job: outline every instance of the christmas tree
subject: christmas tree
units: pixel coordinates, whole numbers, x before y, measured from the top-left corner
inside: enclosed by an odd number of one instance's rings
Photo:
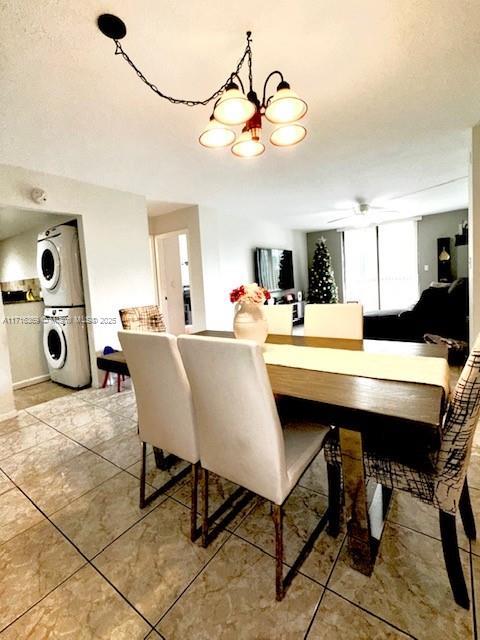
[[[279,266],[279,276],[278,285],[279,289],[285,290],[293,288],[292,276],[293,272],[293,268],[292,251],[283,251],[280,259]]]
[[[316,247],[309,273],[309,280],[308,303],[338,303],[338,292],[333,269],[331,265],[331,257],[326,245],[326,241],[323,237],[316,243]]]

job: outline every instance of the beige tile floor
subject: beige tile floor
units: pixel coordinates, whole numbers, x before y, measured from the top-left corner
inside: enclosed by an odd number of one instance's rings
[[[20,410],[60,397],[69,395],[73,392],[70,388],[66,388],[49,380],[47,381],[19,389],[14,392],[14,398],[16,409]]]
[[[189,494],[186,482],[181,482],[144,511],[138,508],[139,445],[134,419],[136,415],[135,398],[130,389],[119,394],[112,388],[63,394],[20,411],[18,418],[0,423],[0,640],[33,638],[104,639],[120,640],[165,638],[169,640],[318,639],[445,638],[462,640],[477,637],[474,627],[480,587],[480,544],[470,544],[459,527],[461,554],[474,606],[468,613],[454,604],[444,569],[436,512],[405,495],[395,494],[377,562],[371,579],[355,572],[346,563],[345,528],[335,541],[323,532],[282,603],[275,602],[272,524],[267,504],[259,498],[246,507],[207,550],[189,541]],[[286,563],[290,563],[326,508],[326,478],[323,457],[319,457],[303,478],[286,505]],[[480,434],[475,444],[470,473],[474,510],[480,513]],[[213,508],[235,488],[230,482],[212,481]],[[150,452],[148,480],[152,489],[162,484],[170,474],[156,470]]]

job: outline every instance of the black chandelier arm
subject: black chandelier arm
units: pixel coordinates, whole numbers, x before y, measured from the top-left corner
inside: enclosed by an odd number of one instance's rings
[[[267,105],[266,100],[266,93],[267,85],[270,79],[275,75],[279,75],[282,83],[285,82],[282,72],[278,70],[273,70],[267,77],[265,81],[263,91],[262,106],[264,109]]]
[[[231,75],[229,80],[230,82],[234,80],[235,79],[237,80],[243,93],[245,93],[245,91],[243,83],[240,76],[235,72],[234,71]]]
[[[229,76],[222,86],[211,95],[203,100],[198,100],[175,98],[164,93],[153,83],[149,81],[124,50],[119,39],[114,39],[115,45],[115,55],[120,55],[135,72],[137,76],[145,84],[160,97],[167,100],[173,104],[181,104],[192,107],[201,105],[205,106],[213,100],[217,99],[223,93],[227,86],[233,82],[235,78],[239,80],[243,91],[243,84],[239,76],[239,74],[247,58],[249,59],[250,73],[250,79],[251,77],[251,32],[247,32],[247,44],[243,54],[239,61],[235,70],[231,72]]]

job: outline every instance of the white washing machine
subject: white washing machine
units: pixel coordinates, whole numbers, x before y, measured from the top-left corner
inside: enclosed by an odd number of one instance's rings
[[[51,380],[69,387],[76,388],[87,386],[91,381],[87,330],[84,307],[78,307],[56,308],[44,308],[44,330],[43,339],[44,351],[48,364]]]
[[[45,307],[55,307],[80,306],[84,303],[78,235],[76,227],[64,224],[49,229],[39,234],[37,241],[37,271],[41,286]]]

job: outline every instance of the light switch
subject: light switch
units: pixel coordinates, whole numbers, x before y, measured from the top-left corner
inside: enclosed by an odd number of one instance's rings
[[[424,266],[424,271],[427,272],[429,271],[429,266],[430,265],[426,264]]]

